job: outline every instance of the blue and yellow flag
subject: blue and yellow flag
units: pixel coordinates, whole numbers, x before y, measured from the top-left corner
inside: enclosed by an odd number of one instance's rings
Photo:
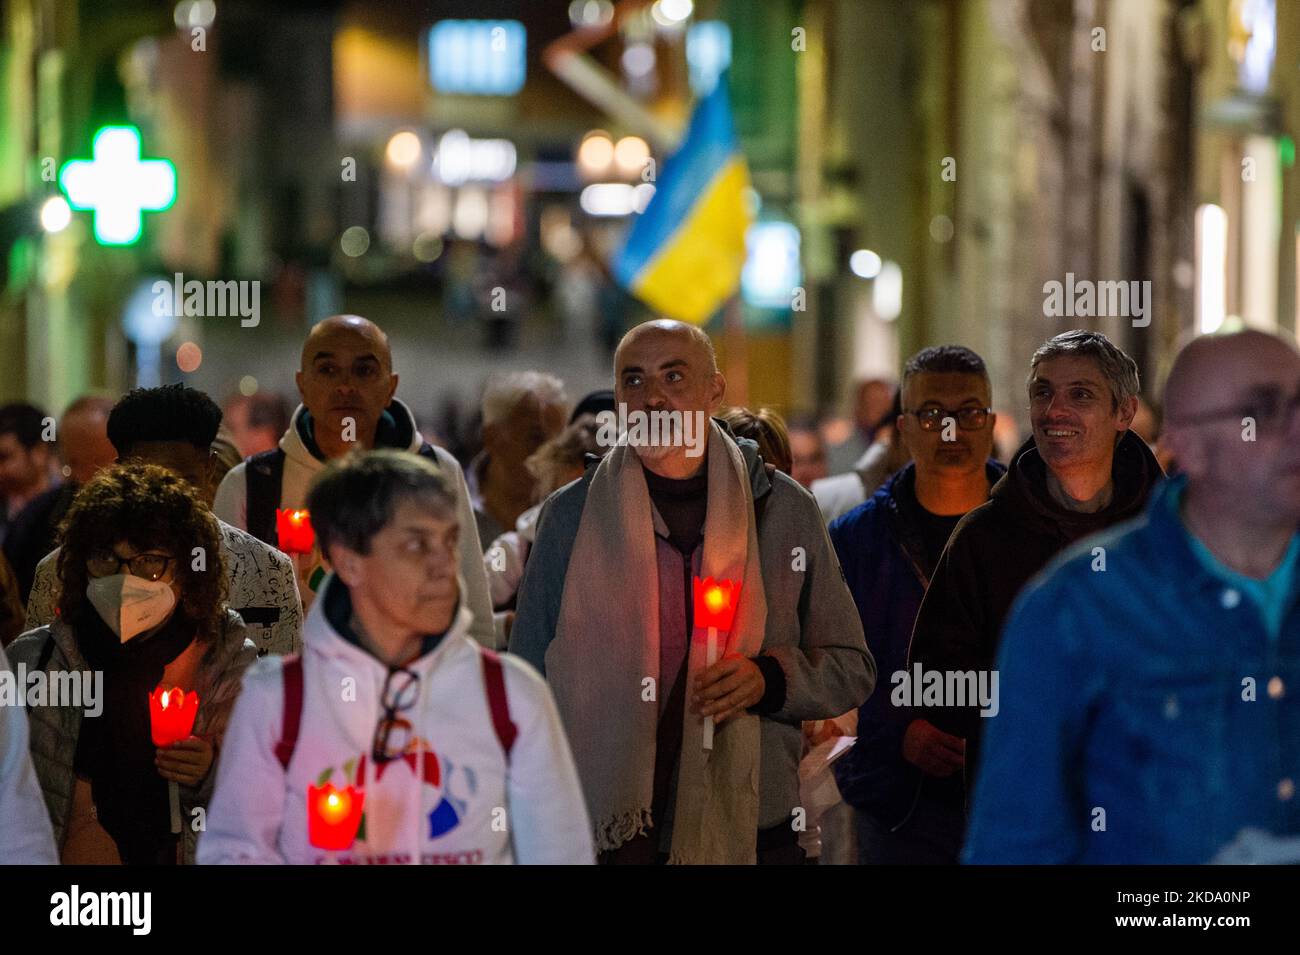
[[[724,76],[696,107],[683,143],[665,162],[649,205],[633,224],[624,246],[611,264],[615,277],[644,303],[671,318],[698,324],[707,321],[738,288],[746,255],[745,236],[752,219],[746,196],[750,186],[749,173],[734,130]]]

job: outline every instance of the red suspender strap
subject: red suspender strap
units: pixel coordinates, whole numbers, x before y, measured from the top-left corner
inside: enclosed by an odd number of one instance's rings
[[[511,719],[505,685],[503,666],[497,653],[483,649],[481,653],[484,679],[491,716],[495,732],[509,762],[511,751],[517,735],[517,728]]]
[[[303,705],[303,669],[301,656],[286,657],[282,666],[282,674],[284,694],[282,735],[274,750],[277,758],[286,772],[295,749],[299,734]]]

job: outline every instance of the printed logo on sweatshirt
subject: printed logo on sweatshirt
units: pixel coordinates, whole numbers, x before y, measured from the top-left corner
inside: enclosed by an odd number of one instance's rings
[[[459,766],[445,756],[439,757],[427,740],[418,740],[419,746],[414,741],[403,756],[385,763],[372,765],[368,754],[360,754],[344,763],[339,774],[343,783],[367,790],[386,790],[389,794],[407,791],[414,776],[422,789],[433,789],[433,808],[421,818],[422,839],[437,840],[452,833],[462,824],[471,802],[478,794],[478,780],[472,768]],[[383,844],[392,838],[392,820],[375,817],[375,805],[368,796],[356,837],[357,843],[364,846],[373,840]],[[423,864],[483,862],[483,850],[476,849],[468,852],[424,854],[419,861]],[[405,854],[386,854],[351,860],[371,864],[402,864],[414,861]],[[334,778],[337,767],[329,767],[317,776],[317,785],[322,785]],[[422,793],[421,804],[428,804]]]

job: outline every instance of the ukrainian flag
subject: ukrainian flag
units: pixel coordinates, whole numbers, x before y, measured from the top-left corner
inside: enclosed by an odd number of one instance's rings
[[[624,245],[611,266],[615,277],[642,301],[667,317],[697,324],[705,323],[737,289],[746,255],[745,237],[752,220],[746,197],[750,187],[749,173],[733,127],[725,75],[696,107],[685,138],[676,152],[664,162],[655,192],[644,212],[636,219]]]

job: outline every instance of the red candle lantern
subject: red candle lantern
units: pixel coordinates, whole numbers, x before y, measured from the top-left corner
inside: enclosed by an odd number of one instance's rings
[[[330,784],[320,787],[309,785],[307,795],[308,817],[308,835],[311,845],[319,849],[332,851],[349,849],[355,841],[363,812],[364,792],[351,786],[340,789]]]
[[[158,686],[149,696],[152,742],[159,747],[166,747],[191,736],[199,705],[199,698],[196,692],[187,693],[177,686],[168,690]],[[168,779],[170,830],[173,834],[181,833],[181,820],[178,783]]]
[[[199,704],[197,692],[187,693],[177,686],[165,691],[160,685],[149,696],[152,740],[156,746],[164,747],[191,736]]]
[[[305,509],[276,509],[276,526],[279,549],[288,554],[307,554],[312,552],[315,541],[315,534],[310,522],[309,512]]]
[[[707,628],[706,667],[711,667],[717,662],[719,651],[718,630],[728,631],[732,628],[740,591],[740,583],[729,580],[716,580],[711,577],[702,579],[696,575],[693,579],[693,607],[696,627]],[[703,731],[703,748],[710,751],[713,747],[714,717],[704,718]]]
[[[694,580],[694,603],[695,627],[714,628],[728,632],[732,627],[740,590],[740,583],[729,580],[716,580],[711,577],[701,579],[698,575]]]

